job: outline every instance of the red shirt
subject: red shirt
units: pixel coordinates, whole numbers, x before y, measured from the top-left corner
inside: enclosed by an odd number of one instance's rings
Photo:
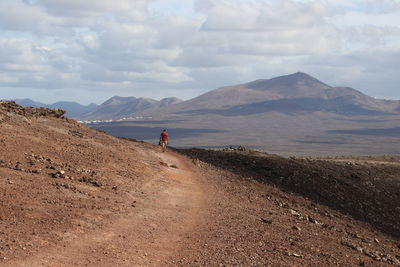
[[[161,135],[161,141],[169,141],[169,138],[167,132],[162,132]]]

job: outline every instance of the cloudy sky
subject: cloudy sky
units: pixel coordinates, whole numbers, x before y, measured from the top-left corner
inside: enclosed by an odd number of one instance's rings
[[[308,73],[332,86],[350,86],[374,97],[400,100],[400,0],[178,0],[0,0],[0,99],[29,98],[47,103],[63,100],[76,101],[83,104],[100,103],[114,95],[159,98],[173,96],[188,99],[218,87],[274,77],[300,71]]]

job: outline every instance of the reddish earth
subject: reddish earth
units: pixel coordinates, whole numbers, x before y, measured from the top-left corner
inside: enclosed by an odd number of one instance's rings
[[[185,266],[189,265],[204,266],[212,265],[277,266],[309,265],[314,266],[373,266],[400,265],[399,216],[399,167],[393,160],[390,164],[341,159],[345,163],[334,160],[290,159],[253,152],[226,152],[195,150],[161,152],[159,147],[144,143],[112,137],[90,129],[72,120],[60,117],[63,113],[21,108],[9,102],[1,102],[0,110],[0,266],[7,266]]]

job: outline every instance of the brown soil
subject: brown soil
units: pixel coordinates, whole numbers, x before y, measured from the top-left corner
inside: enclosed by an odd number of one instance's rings
[[[398,210],[394,207],[398,200],[398,188],[389,188],[380,182],[384,176],[394,181],[399,173],[396,167],[383,167],[374,171],[372,167],[328,161],[288,160],[269,155],[254,155],[198,150],[185,151],[192,159],[170,150],[163,154],[159,147],[135,141],[115,138],[91,129],[49,111],[22,111],[12,103],[0,103],[0,266],[166,266],[243,265],[247,266],[282,265],[360,265],[369,266],[400,265]],[[363,206],[369,204],[381,224],[350,211],[358,209],[358,197],[373,190],[376,201],[362,199]],[[298,173],[316,172],[336,166],[326,176],[314,175],[315,183],[303,184],[289,172],[299,167]],[[347,176],[333,184],[325,182],[341,176],[348,169],[370,175],[347,183]],[[344,207],[333,201],[334,194],[343,199]],[[358,189],[353,197],[345,196],[349,189]],[[325,197],[316,198],[313,194],[317,189]],[[294,184],[283,182],[288,176]],[[279,179],[278,174],[290,175]],[[394,219],[387,216],[391,211]]]

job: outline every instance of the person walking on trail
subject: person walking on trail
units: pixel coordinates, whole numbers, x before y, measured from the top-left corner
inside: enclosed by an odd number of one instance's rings
[[[164,153],[166,150],[166,148],[168,144],[169,139],[168,134],[166,130],[167,129],[164,129],[161,134],[160,137],[160,143],[162,147]]]

